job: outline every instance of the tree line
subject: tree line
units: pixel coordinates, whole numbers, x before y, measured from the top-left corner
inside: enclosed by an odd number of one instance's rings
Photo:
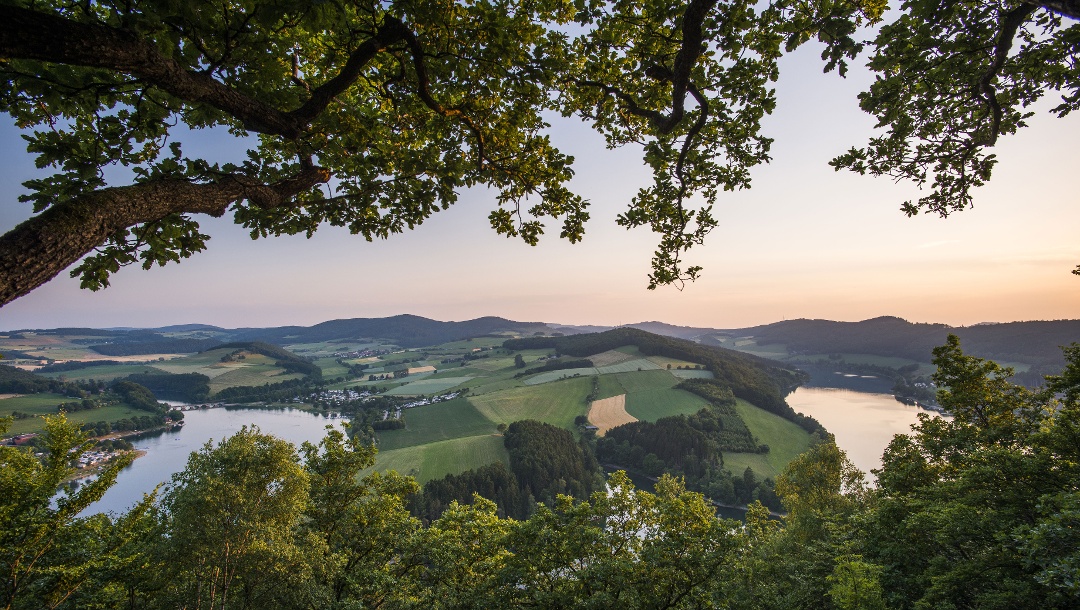
[[[518,519],[526,519],[535,512],[538,502],[552,507],[560,494],[583,498],[603,487],[603,478],[592,448],[587,442],[577,442],[570,431],[533,420],[512,422],[504,431],[504,445],[508,451],[509,467],[501,462],[427,482],[409,501],[411,513],[427,522],[437,520],[453,503],[472,504],[476,495],[494,503],[498,515]]]
[[[795,412],[783,398],[807,379],[806,373],[785,367],[773,361],[721,348],[702,345],[685,340],[657,335],[636,329],[623,327],[603,332],[559,337],[532,337],[507,340],[503,346],[512,350],[535,349],[556,349],[560,353],[583,357],[629,345],[635,346],[646,356],[657,355],[692,362],[700,362],[713,374],[716,382],[729,388],[735,397],[744,399],[758,407],[792,421],[810,432],[824,430],[819,422],[810,417]]]
[[[911,436],[896,436],[885,452],[874,488],[827,438],[788,465],[774,485],[787,513],[782,520],[770,519],[763,505],[752,505],[743,524],[718,518],[702,495],[686,490],[679,479],[661,475],[652,494],[640,491],[621,472],[609,476],[605,489],[577,497],[559,495],[522,520],[501,516],[494,502],[475,495],[468,504],[452,500],[438,517],[425,522],[409,513],[408,502],[419,489],[414,480],[392,473],[360,475],[374,464],[375,449],[335,428],[318,444],[298,448],[251,428],[195,452],[171,483],[122,515],[76,516],[112,484],[125,459],[107,468],[97,480],[52,498],[69,471],[72,451],[88,445],[77,429],[60,417],[48,418],[42,458],[17,447],[0,447],[0,608],[253,608],[482,608],[575,607],[777,609],[1070,608],[1080,603],[1075,577],[1080,489],[1080,345],[1066,349],[1067,368],[1037,391],[1013,385],[995,364],[964,354],[953,337],[935,353],[940,403],[955,415],[951,420],[922,415]],[[531,461],[527,437],[512,444],[527,472]],[[528,436],[551,440],[546,429],[527,423]],[[494,466],[486,481],[510,478]]]

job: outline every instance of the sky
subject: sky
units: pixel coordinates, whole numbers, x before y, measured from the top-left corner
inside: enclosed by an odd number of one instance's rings
[[[179,263],[151,269],[128,268],[113,276],[111,287],[97,293],[84,290],[65,272],[29,295],[0,308],[0,330],[70,326],[149,327],[200,322],[230,328],[313,324],[330,319],[380,317],[408,313],[440,320],[465,320],[489,315],[524,321],[610,325],[656,320],[679,325],[734,329],[800,317],[852,321],[887,315],[952,325],[1080,317],[1080,278],[1069,273],[1080,261],[1080,202],[1076,185],[1075,143],[1080,140],[1080,118],[1057,119],[1044,113],[1052,98],[1019,134],[1000,140],[993,180],[975,193],[975,207],[948,217],[903,215],[899,204],[920,195],[914,185],[834,170],[826,164],[834,156],[866,142],[874,133],[874,119],[858,109],[857,97],[873,77],[855,65],[846,79],[822,72],[816,49],[805,47],[782,61],[776,112],[765,120],[764,131],[774,139],[772,164],[755,169],[751,190],[721,194],[714,212],[721,225],[686,260],[705,268],[700,279],[682,289],[646,290],[650,259],[657,240],[648,229],[624,230],[614,220],[650,177],[636,149],[606,150],[602,138],[576,119],[553,119],[552,141],[577,159],[571,188],[592,202],[584,241],[573,246],[558,238],[557,222],[536,248],[493,233],[486,216],[496,206],[493,194],[479,188],[462,193],[458,203],[409,233],[370,243],[341,229],[325,226],[311,240],[298,236],[254,240],[227,218],[197,217],[210,239],[207,250]],[[0,226],[4,232],[31,215],[30,205],[18,202],[19,185],[36,172],[16,128],[0,117]],[[220,134],[207,133],[185,143],[185,152],[232,153],[237,146]]]

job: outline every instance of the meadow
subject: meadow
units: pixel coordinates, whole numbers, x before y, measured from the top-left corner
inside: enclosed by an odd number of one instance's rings
[[[63,395],[47,393],[41,393],[0,399],[0,417],[9,417],[16,411],[30,415],[29,418],[12,420],[7,434],[14,435],[43,431],[44,425],[41,416],[58,414],[57,408],[60,404],[77,400]],[[102,421],[112,421],[147,414],[146,412],[120,405],[112,405],[89,410],[67,413],[67,419],[79,424]]]
[[[381,450],[390,450],[427,444],[457,438],[491,434],[496,431],[496,424],[486,417],[466,398],[458,398],[452,400],[404,410],[406,429],[384,431],[379,434],[379,446]]]
[[[770,451],[765,454],[752,454],[724,453],[725,465],[732,473],[740,474],[748,465],[761,477],[774,477],[780,473],[789,462],[810,447],[811,435],[792,422],[758,408],[743,399],[737,399],[736,410],[753,435],[759,442],[770,446]]]

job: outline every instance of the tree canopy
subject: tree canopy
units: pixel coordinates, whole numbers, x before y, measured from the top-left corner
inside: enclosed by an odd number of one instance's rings
[[[187,257],[207,247],[196,215],[230,215],[254,237],[315,232],[322,225],[342,226],[370,240],[412,228],[454,203],[461,188],[482,185],[492,189],[498,207],[488,216],[495,231],[535,245],[551,220],[560,223],[559,236],[576,243],[582,236],[589,203],[568,189],[574,160],[553,146],[546,132],[550,115],[577,116],[605,137],[609,146],[640,145],[654,182],[639,191],[616,221],[627,228],[646,226],[659,235],[648,287],[692,281],[701,270],[684,258],[718,224],[712,210],[720,192],[750,187],[752,167],[768,162],[771,139],[761,132],[761,120],[774,109],[779,57],[813,39],[823,43],[824,69],[843,73],[868,43],[877,80],[861,101],[887,133],[833,161],[836,167],[930,184],[931,194],[903,206],[909,215],[924,210],[945,215],[972,204],[971,189],[987,181],[996,159],[988,151],[999,138],[1023,126],[1030,104],[1049,92],[1064,93],[1054,112],[1065,116],[1078,104],[1075,58],[1080,6],[1075,1],[947,3],[906,2],[873,41],[862,41],[862,26],[882,20],[883,0],[728,2],[505,0],[474,2],[229,2],[209,7],[156,0],[93,3],[51,0],[5,3],[0,9],[0,109],[12,116],[38,166],[53,173],[26,182],[36,215],[0,237],[0,305],[29,292],[81,259],[72,271],[86,288],[101,289],[121,266],[138,263],[147,268]],[[246,157],[220,163],[184,153],[184,129],[223,128],[251,143]]]
[[[1065,348],[1066,367],[1033,391],[1008,382],[1011,370],[963,353],[955,336],[935,351],[939,400],[953,417],[921,415],[910,435],[896,435],[886,450],[873,487],[829,438],[789,463],[774,487],[788,513],[776,521],[760,503],[751,505],[743,523],[718,518],[710,501],[665,472],[650,493],[636,489],[624,471],[609,475],[605,489],[591,492],[566,480],[576,495],[551,496],[518,519],[499,516],[495,500],[515,499],[502,482],[511,477],[503,465],[424,489],[428,500],[459,495],[461,484],[478,483],[470,502],[450,501],[425,523],[412,516],[407,507],[419,488],[413,478],[370,472],[377,450],[333,426],[321,442],[299,448],[250,428],[192,454],[161,495],[153,494],[122,516],[78,514],[110,486],[131,457],[118,461],[93,482],[55,497],[56,486],[73,471],[69,463],[87,442],[63,416],[48,418],[40,457],[23,447],[0,447],[0,608],[492,608],[770,609],[1073,608],[1080,606],[1077,574],[1080,533],[1080,344]],[[582,445],[575,445],[568,432],[533,422],[517,422],[507,429],[511,468],[532,477],[531,489],[551,488],[550,472],[581,472]],[[545,459],[536,449],[552,441],[565,445],[557,459]]]

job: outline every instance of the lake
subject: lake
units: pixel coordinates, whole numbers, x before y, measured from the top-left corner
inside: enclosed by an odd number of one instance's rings
[[[795,411],[814,417],[830,432],[834,434],[838,446],[846,452],[850,460],[871,479],[870,470],[880,468],[882,453],[895,434],[909,434],[919,412],[937,416],[937,413],[901,403],[890,394],[874,393],[844,389],[820,387],[800,387],[785,399]]]
[[[236,433],[244,426],[258,425],[261,431],[289,441],[298,447],[305,441],[316,443],[324,437],[326,425],[343,421],[295,409],[278,410],[241,408],[216,408],[185,412],[185,425],[178,430],[151,433],[129,438],[136,449],[147,452],[119,475],[115,484],[99,501],[87,507],[83,514],[92,514],[100,512],[123,513],[157,485],[168,481],[173,474],[185,468],[189,453],[201,449],[209,440],[216,444],[225,437]]]
[[[137,449],[147,452],[120,474],[115,485],[97,502],[88,507],[84,513],[109,512],[120,514],[128,509],[158,484],[167,482],[171,475],[185,468],[189,453],[201,449],[207,441],[217,442],[246,425],[258,425],[262,431],[287,440],[298,446],[305,441],[316,443],[324,436],[326,425],[342,421],[296,409],[277,410],[240,408],[236,409],[217,408],[185,412],[185,426],[177,431],[160,432],[129,438]],[[836,436],[837,442],[857,467],[867,473],[880,467],[882,453],[894,434],[909,432],[922,409],[900,403],[889,394],[821,387],[801,387],[787,397],[788,403],[797,411],[814,417]],[[871,379],[858,380],[870,384]]]

